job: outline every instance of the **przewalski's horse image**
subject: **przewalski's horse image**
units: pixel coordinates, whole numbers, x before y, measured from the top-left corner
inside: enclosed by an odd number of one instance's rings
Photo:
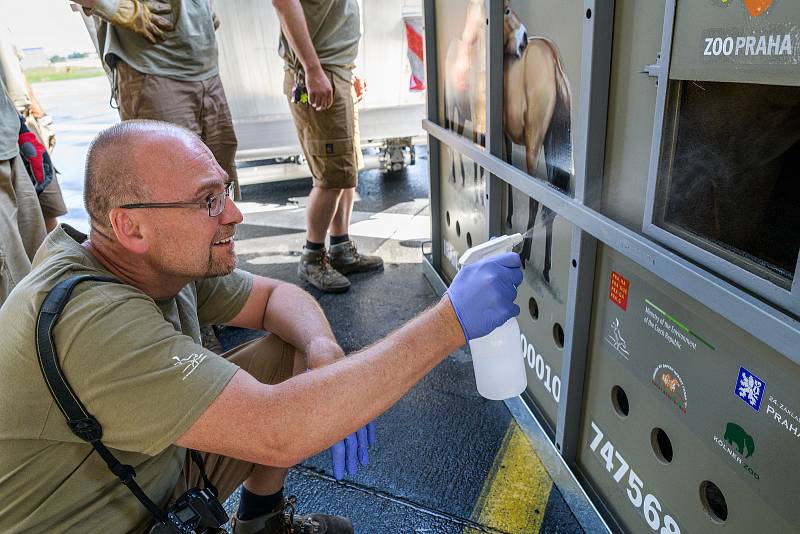
[[[573,163],[571,129],[571,94],[568,81],[555,42],[543,37],[530,37],[520,59],[506,54],[504,64],[504,121],[506,161],[511,162],[512,143],[525,146],[526,169],[529,174],[535,175],[540,152],[544,150],[544,155],[548,182],[563,191],[569,192]],[[549,208],[543,206],[542,215],[546,233],[545,254],[542,274],[545,281],[549,283],[549,273],[551,266],[553,214]],[[539,202],[531,197],[529,201],[528,230],[534,226],[538,212]],[[523,262],[530,261],[532,254],[532,236],[526,236],[521,254]],[[507,222],[510,227],[513,212],[512,187],[508,185],[508,215]]]
[[[486,31],[484,2],[480,0],[470,0],[467,10],[465,23],[461,38],[451,42],[448,48],[444,67],[445,73],[444,87],[445,127],[463,136],[467,120],[472,123],[471,140],[485,146],[486,120],[486,66],[485,61]],[[521,58],[528,41],[526,30],[506,1],[504,19],[504,54]],[[484,170],[474,163],[474,184],[483,179]],[[459,158],[461,182],[465,186],[465,176],[463,159]],[[453,180],[456,181],[456,154],[454,151],[452,163]],[[475,200],[483,204],[484,200],[482,195]]]
[[[528,37],[527,29],[506,0],[504,15],[504,129],[506,161],[511,162],[513,143],[525,147],[527,173],[535,175],[539,156],[543,149],[547,172],[546,181],[564,191],[569,190],[573,164],[571,132],[571,92],[556,44],[544,37]],[[450,43],[446,57],[444,102],[445,108],[445,127],[463,135],[466,121],[472,121],[472,142],[485,143],[486,121],[485,51],[486,39],[485,12],[482,0],[471,0],[467,10],[465,25],[461,38]],[[546,237],[543,277],[548,283],[551,264],[553,214],[546,206],[542,211]],[[538,214],[539,202],[531,198],[529,202],[528,229],[534,226]],[[522,253],[523,262],[530,261],[532,254],[532,236],[527,236],[524,241]],[[512,188],[508,185],[508,226],[513,214]],[[474,179],[476,184],[483,175],[483,169],[474,164]],[[460,163],[462,186],[465,181],[463,159]],[[454,181],[456,176],[455,153],[452,166]]]

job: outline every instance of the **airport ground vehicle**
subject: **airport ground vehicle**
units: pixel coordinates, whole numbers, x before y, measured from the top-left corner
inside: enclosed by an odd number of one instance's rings
[[[425,271],[440,287],[454,275],[458,256],[470,247],[500,233],[530,232],[523,254],[525,277],[518,300],[529,387],[520,399],[507,403],[519,422],[546,436],[547,445],[582,486],[611,530],[633,532],[797,532],[800,516],[795,497],[800,457],[800,192],[796,178],[800,148],[800,4],[773,0],[642,1],[558,0],[424,0],[426,47],[431,194],[432,244]]]

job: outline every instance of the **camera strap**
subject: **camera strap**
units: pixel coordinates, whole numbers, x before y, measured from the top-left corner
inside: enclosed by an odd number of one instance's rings
[[[53,329],[68,301],[76,285],[85,281],[94,281],[116,283],[121,283],[114,278],[89,275],[80,275],[59,282],[46,296],[38,313],[36,327],[36,348],[41,372],[53,398],[64,416],[70,429],[77,437],[91,444],[110,469],[152,515],[159,522],[164,523],[168,520],[165,514],[143,491],[134,478],[137,474],[132,466],[121,463],[101,441],[102,428],[99,422],[90,414],[67,382],[60,365],[52,336]],[[197,451],[190,450],[191,459],[197,464],[206,487],[217,497],[217,491],[206,476],[202,457]]]

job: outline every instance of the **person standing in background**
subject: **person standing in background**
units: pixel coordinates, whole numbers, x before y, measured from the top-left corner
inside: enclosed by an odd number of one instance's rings
[[[37,137],[39,141],[51,155],[55,145],[55,134],[51,127],[52,120],[44,111],[33,93],[20,64],[21,57],[16,47],[11,39],[10,30],[0,28],[0,77],[4,81],[7,92],[18,112],[25,120],[26,125]],[[67,213],[67,208],[65,204],[56,173],[53,173],[52,179],[42,192],[38,196],[47,232],[52,231],[58,223],[57,218]]]
[[[383,261],[380,257],[360,254],[348,235],[359,169],[363,166],[356,104],[363,94],[364,83],[352,74],[361,36],[359,6],[356,0],[272,0],[282,25],[279,52],[285,63],[284,92],[287,96],[300,142],[313,175],[313,187],[309,197],[307,213],[307,238],[298,269],[298,276],[323,291],[337,293],[349,290],[350,282],[344,274],[382,269]],[[325,249],[325,240],[330,231],[330,250]]]
[[[148,119],[165,121],[184,127],[199,136],[211,150],[216,160],[235,184],[235,199],[241,199],[235,160],[237,142],[227,100],[218,72],[218,54],[215,31],[219,26],[219,20],[214,14],[210,1],[176,0],[169,2],[130,0],[75,0],[99,20],[97,37],[102,59],[112,74],[112,97],[117,100],[121,120]]]
[[[2,77],[0,77],[0,306],[14,287],[31,270],[31,262],[36,251],[46,236],[45,222],[35,189],[20,157],[18,141],[20,129],[20,119],[13,102],[7,92]]]
[[[156,1],[121,0],[75,0],[100,18],[97,37],[101,56],[112,77],[112,98],[117,100],[121,120],[144,119],[158,120],[182,126],[201,138],[232,182],[234,199],[241,200],[235,158],[238,145],[227,100],[219,74],[217,46],[215,32],[220,23],[213,10],[210,0],[174,0],[168,3]],[[213,328],[208,325],[202,329],[203,345],[220,352],[222,347]]]

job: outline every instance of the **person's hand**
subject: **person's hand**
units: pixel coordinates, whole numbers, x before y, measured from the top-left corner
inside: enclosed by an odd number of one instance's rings
[[[333,99],[333,90],[330,79],[323,69],[320,67],[306,73],[306,88],[308,93],[309,103],[316,111],[321,111],[327,109],[332,105]]]
[[[98,0],[93,7],[93,13],[107,20],[115,25],[140,34],[154,44],[164,40],[166,33],[174,29],[174,24],[168,17],[172,12],[171,4],[154,0]]]
[[[345,469],[350,476],[355,476],[359,464],[365,467],[368,463],[368,448],[374,444],[376,440],[375,422],[371,422],[343,440],[339,441],[330,448],[331,452],[334,477],[338,480],[343,480],[345,473]]]
[[[517,288],[523,279],[520,257],[517,253],[509,252],[487,258],[462,268],[455,277],[447,292],[452,306],[462,327],[467,341],[485,336],[495,329],[520,313],[520,309],[514,302],[517,295]]]
[[[365,80],[357,76],[353,76],[353,86],[355,90],[356,96],[356,104],[360,103],[363,99],[366,93],[367,88],[367,84]]]

